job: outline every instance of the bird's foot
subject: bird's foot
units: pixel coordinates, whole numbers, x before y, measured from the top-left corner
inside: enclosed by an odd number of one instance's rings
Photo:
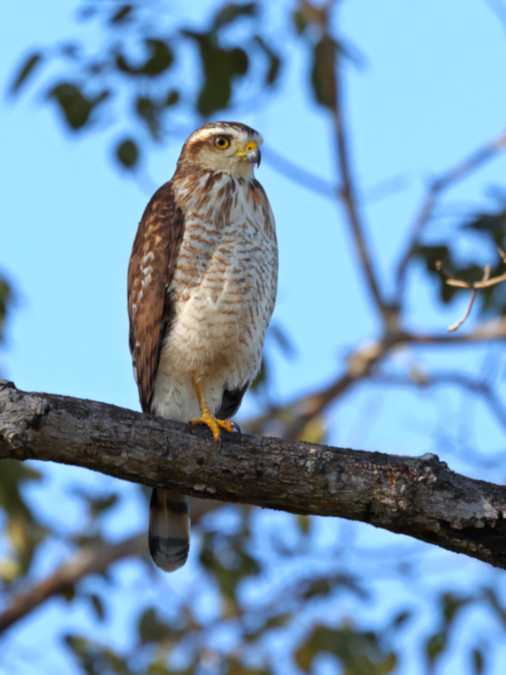
[[[242,437],[242,432],[241,428],[238,423],[234,422],[236,421],[231,421],[230,423],[233,429],[234,430],[238,432],[239,437]]]
[[[220,442],[221,432],[220,430],[222,429],[230,433],[232,433],[234,429],[234,424],[229,420],[223,420],[215,418],[210,412],[202,411],[200,417],[196,418],[191,418],[189,422],[192,428],[200,424],[206,425],[211,431],[215,442]]]

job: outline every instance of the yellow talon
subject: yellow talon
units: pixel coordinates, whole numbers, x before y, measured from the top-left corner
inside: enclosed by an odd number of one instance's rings
[[[228,420],[223,420],[215,418],[212,414],[203,412],[199,418],[192,418],[189,420],[192,426],[193,427],[200,424],[205,424],[211,431],[215,442],[219,442],[221,433],[220,428],[231,433],[233,432],[233,428],[232,423]]]
[[[211,413],[201,391],[199,384],[194,379],[194,386],[198,398],[200,409],[200,417],[196,418],[191,418],[189,421],[192,427],[202,424],[206,425],[211,431],[215,442],[219,442],[221,433],[220,428],[230,433],[234,432],[232,421],[218,419]]]

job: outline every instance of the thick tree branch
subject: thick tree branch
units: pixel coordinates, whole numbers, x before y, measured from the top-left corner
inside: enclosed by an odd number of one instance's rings
[[[342,449],[276,439],[234,435],[225,437],[221,448],[213,443],[203,428],[191,435],[184,425],[96,402],[52,395],[19,392],[10,382],[0,386],[0,458],[35,459],[73,464],[102,472],[122,479],[153,485],[168,485],[194,496],[253,504],[298,513],[337,516],[369,523],[391,531],[406,534],[453,551],[460,552],[506,569],[506,488],[455,474],[433,454],[416,458]]]

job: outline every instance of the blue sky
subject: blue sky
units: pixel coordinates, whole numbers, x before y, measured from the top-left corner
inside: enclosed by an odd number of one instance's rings
[[[184,136],[177,136],[151,152],[141,181],[119,171],[110,158],[114,124],[101,124],[100,133],[71,136],[33,89],[14,103],[4,97],[0,102],[2,197],[3,210],[0,228],[0,266],[14,282],[18,299],[8,326],[8,342],[0,356],[0,370],[21,389],[51,392],[99,400],[139,410],[127,346],[126,269],[136,227],[153,189],[171,177]],[[429,178],[445,170],[506,128],[506,36],[503,27],[485,0],[386,0],[380,3],[347,0],[339,17],[339,31],[365,55],[361,68],[348,67],[347,105],[355,170],[366,195],[394,180],[399,188],[383,199],[366,201],[364,211],[378,268],[387,281]],[[306,63],[291,45],[292,61],[284,76],[283,91],[251,112],[240,110],[240,120],[258,129],[265,138],[265,160],[257,174],[267,191],[277,220],[280,255],[279,293],[274,319],[291,337],[298,356],[288,361],[270,344],[275,366],[275,392],[283,401],[322,385],[336,375],[345,352],[376,336],[378,331],[339,210],[329,201],[291,182],[274,168],[268,157],[271,149],[325,179],[332,180],[334,168],[328,121],[311,103],[307,87],[299,86],[306,75]],[[418,394],[362,388],[332,410],[328,420],[332,442],[363,449],[414,455],[436,450],[457,470],[502,482],[505,474],[489,476],[466,459],[466,443],[492,455],[504,450],[503,433],[483,407],[464,394],[441,390]],[[43,3],[25,0],[0,9],[0,82],[4,91],[17,61],[28,48],[86,32],[91,41],[102,39],[92,26],[81,26],[74,21],[74,3]],[[442,331],[462,314],[466,301],[441,309],[437,304],[434,290],[419,273],[410,277],[411,327]],[[486,190],[491,184],[504,185],[506,161],[504,154],[447,193],[443,215],[486,203]],[[500,578],[490,568],[470,560],[437,552],[430,555],[436,562],[425,584],[433,591],[450,576],[436,561],[452,559],[451,577],[465,588],[483,577]],[[485,349],[436,350],[433,354],[400,352],[397,363],[412,359],[429,369],[433,364],[479,372]],[[75,480],[101,485],[106,479],[70,469],[52,469],[52,486],[56,496]],[[456,221],[446,216],[435,219],[428,232],[434,237],[452,232]],[[391,542],[391,535],[361,527],[356,535],[359,542]],[[210,3],[193,2],[191,12],[180,2],[176,11],[201,21]],[[377,612],[385,611],[388,595],[398,599],[401,587],[391,580],[392,594],[379,587]],[[130,505],[130,528],[141,528],[145,515]],[[71,524],[80,513],[54,514],[49,505],[46,512]],[[244,405],[244,417],[255,410],[251,400]],[[277,22],[280,15],[271,7],[269,20]],[[41,628],[41,622],[30,618],[32,630]],[[457,242],[465,257],[467,243]],[[451,457],[445,457],[445,447],[454,449]],[[52,562],[64,553],[55,549]],[[171,578],[160,583],[173,587]]]

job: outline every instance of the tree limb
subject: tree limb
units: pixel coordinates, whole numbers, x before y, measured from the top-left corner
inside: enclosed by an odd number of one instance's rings
[[[115,544],[98,543],[81,549],[52,574],[25,593],[13,597],[9,607],[0,614],[0,634],[19,620],[42,604],[51,597],[64,593],[72,588],[83,577],[90,574],[102,573],[114,562],[123,558],[145,552],[146,548],[146,535],[144,533],[130,537]]]
[[[428,373],[420,372],[415,378],[408,375],[402,375],[387,373],[380,373],[374,374],[369,378],[369,382],[392,386],[396,386],[422,389],[431,387],[446,386],[456,386],[467,390],[472,393],[482,397],[486,403],[490,411],[496,418],[499,423],[506,429],[506,409],[499,398],[495,393],[491,385],[486,380],[479,380],[465,374],[458,372],[442,372]]]
[[[213,443],[203,428],[190,435],[185,425],[101,403],[54,395],[22,392],[4,381],[0,387],[0,458],[34,459],[78,465],[120,478],[153,486],[170,486],[193,496],[246,503],[297,513],[342,517],[372,524],[394,532],[406,534],[453,551],[460,552],[506,569],[506,488],[455,474],[434,455],[413,458],[350,450],[277,439],[235,435],[225,436],[222,447]]]
[[[33,586],[27,591],[13,596],[7,609],[0,614],[0,634],[30,613],[51,597],[63,594],[70,590],[86,576],[105,572],[111,564],[128,557],[147,554],[147,532],[145,531],[114,543],[103,541],[83,547],[71,556],[50,575]],[[192,503],[192,525],[199,521],[202,516],[221,505],[216,502],[198,500]]]

